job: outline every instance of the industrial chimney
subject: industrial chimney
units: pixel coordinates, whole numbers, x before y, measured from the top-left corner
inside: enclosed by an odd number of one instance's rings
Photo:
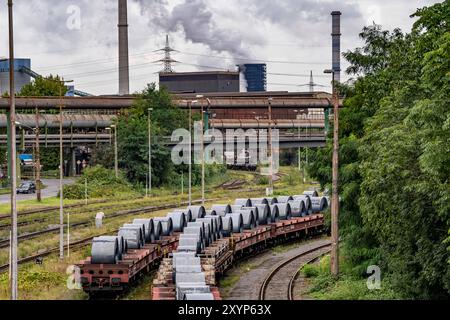
[[[331,32],[332,38],[332,68],[335,73],[335,81],[340,83],[340,70],[341,72],[340,63],[340,57],[341,53],[340,44],[340,39],[341,35],[340,30],[340,18],[342,12],[338,11],[331,12],[332,20],[332,34]]]
[[[119,95],[129,95],[129,65],[128,42],[128,34],[127,11],[127,0],[118,0],[118,5],[119,17],[118,21],[119,41]]]

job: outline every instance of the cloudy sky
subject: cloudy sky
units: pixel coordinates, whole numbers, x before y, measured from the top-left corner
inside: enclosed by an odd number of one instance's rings
[[[316,88],[329,91],[330,78],[321,72],[331,66],[331,11],[338,10],[342,12],[342,52],[361,46],[358,35],[363,26],[374,22],[390,30],[396,27],[408,32],[414,21],[409,17],[417,8],[430,5],[440,1],[432,0],[258,0],[128,0],[131,92],[142,90],[147,82],[157,82],[157,72],[162,69],[162,64],[153,62],[163,57],[162,52],[156,50],[164,46],[165,35],[169,34],[172,47],[177,50],[172,57],[178,61],[174,66],[175,71],[191,71],[220,69],[233,70],[236,64],[247,62],[266,62],[268,67],[268,90],[307,91],[308,86],[298,86],[309,82],[309,71],[313,71],[315,83],[326,86]],[[117,0],[14,0],[15,44],[16,58],[32,58],[32,69],[44,75],[57,74],[75,81],[76,88],[94,94],[114,94],[118,92],[118,79]],[[0,57],[8,57],[7,5],[5,0],[0,3]],[[348,65],[342,59],[342,69]],[[343,75],[341,80],[346,81],[349,76]]]

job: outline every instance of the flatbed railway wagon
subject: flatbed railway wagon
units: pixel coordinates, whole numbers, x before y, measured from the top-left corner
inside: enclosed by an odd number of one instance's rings
[[[122,292],[135,283],[143,274],[147,273],[153,268],[157,267],[162,259],[177,248],[178,242],[178,234],[158,240],[151,244],[147,244],[140,249],[128,249],[127,252],[117,264],[97,264],[91,263],[91,256],[77,264],[79,275],[79,281],[84,291],[92,295],[100,293],[115,292]]]
[[[214,205],[215,210],[207,210],[202,206],[190,206],[185,209],[175,210],[163,217],[143,219],[136,219],[131,223],[123,225],[116,236],[103,236],[94,238],[90,257],[77,264],[75,270],[75,278],[85,292],[92,296],[110,293],[118,294],[133,286],[140,277],[158,266],[172,272],[170,268],[172,257],[171,253],[186,251],[198,256],[198,266],[193,268],[199,273],[204,272],[214,297],[219,297],[214,288],[216,276],[224,273],[236,259],[259,251],[270,245],[275,245],[304,234],[315,234],[322,230],[324,223],[322,210],[326,208],[327,200],[323,197],[323,205],[314,207],[308,211],[304,205],[303,200],[289,200],[294,197],[280,197],[281,204],[276,198],[235,199],[235,205]],[[176,284],[170,282],[171,277],[159,276],[154,290],[155,296],[172,296],[165,291],[174,292],[170,287]],[[267,216],[265,210],[270,204],[275,210]],[[301,206],[292,201],[301,201]],[[291,203],[293,211],[291,215]]]
[[[250,230],[245,230],[241,233],[235,233],[230,236],[215,241],[200,254],[202,271],[205,275],[206,283],[210,288],[215,300],[221,300],[220,295],[217,289],[217,280],[232,264],[237,258],[247,255],[271,245],[277,244],[287,240],[296,238],[303,234],[317,234],[321,233],[324,225],[324,216],[320,212],[306,217],[298,217],[258,226]],[[164,267],[160,267],[156,280],[153,285],[152,290],[152,298],[155,300],[176,300],[176,287],[174,281],[173,268],[171,258],[167,258]]]

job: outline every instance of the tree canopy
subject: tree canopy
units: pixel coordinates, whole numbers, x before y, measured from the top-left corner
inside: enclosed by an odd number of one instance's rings
[[[400,30],[384,31],[377,25],[365,27],[359,35],[365,43],[363,47],[345,53],[344,57],[351,63],[346,72],[357,77],[353,85],[340,88],[346,96],[343,109],[340,113],[340,192],[342,199],[340,223],[346,251],[357,273],[363,274],[368,264],[378,264],[396,291],[406,298],[439,298],[448,297],[450,290],[449,252],[445,241],[450,225],[450,189],[449,185],[450,167],[449,147],[450,129],[450,109],[448,105],[450,93],[450,1],[444,2],[420,9],[411,16],[417,18],[411,32],[406,34]],[[329,186],[331,181],[331,140],[325,148],[315,153],[315,162],[310,168],[310,174],[318,179],[323,186]]]
[[[53,76],[51,75],[47,77],[38,77],[28,84],[27,84],[21,88],[17,95],[20,96],[57,96],[61,95],[63,96],[67,93],[67,88],[64,84],[59,76]]]

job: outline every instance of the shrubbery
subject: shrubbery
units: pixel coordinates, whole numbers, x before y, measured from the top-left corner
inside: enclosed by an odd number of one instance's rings
[[[87,179],[87,190],[88,198],[112,197],[126,193],[133,193],[135,192],[130,184],[120,175],[116,179],[114,170],[107,169],[100,166],[96,166],[85,169],[82,176],[72,185],[68,185],[64,186],[64,198],[69,199],[85,199],[85,182]]]

